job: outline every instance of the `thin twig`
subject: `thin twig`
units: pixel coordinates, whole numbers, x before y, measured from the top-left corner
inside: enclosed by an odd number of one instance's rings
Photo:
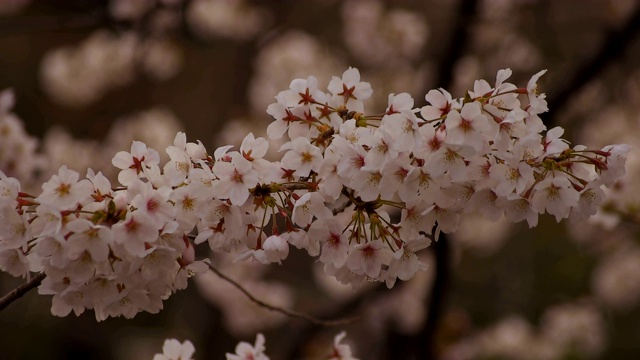
[[[208,264],[210,269],[218,276],[232,285],[242,292],[246,297],[257,305],[272,311],[278,312],[291,317],[301,318],[317,325],[326,326],[336,326],[349,324],[359,319],[358,317],[352,317],[334,320],[323,320],[301,312],[286,309],[266,303],[263,301],[258,299],[254,296],[240,284],[223,273],[211,264]]]
[[[26,294],[26,293],[40,285],[46,275],[43,271],[37,275],[27,282],[19,286],[8,293],[0,299],[0,311],[1,311],[14,301]]]

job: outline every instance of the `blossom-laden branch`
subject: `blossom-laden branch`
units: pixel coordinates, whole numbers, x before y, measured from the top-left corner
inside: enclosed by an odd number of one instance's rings
[[[535,74],[524,88],[507,82],[511,70],[500,70],[493,85],[481,79],[462,98],[454,99],[445,89],[431,90],[424,97],[430,104],[417,109],[408,93],[391,94],[384,114],[365,114],[365,101],[373,94],[370,84],[363,82],[357,69],[350,68],[340,77],[333,77],[324,93],[314,77],[293,80],[289,89],[279,93],[266,111],[275,119],[266,130],[271,139],[285,139],[280,162],[265,159],[270,142],[248,133],[238,151],[227,145],[209,153],[201,142],[191,143],[182,132],[166,150],[171,160],[161,166],[159,153],[140,141],[113,156],[112,164],[120,170],[116,187],[104,176],[89,169],[85,178],[64,166],[33,195],[22,192],[19,180],[0,173],[0,269],[18,277],[42,268],[46,274],[38,293],[53,295],[51,313],[61,316],[93,309],[98,320],[116,316],[134,317],[139,311],[158,312],[170,294],[187,286],[187,278],[208,269],[207,263],[195,260],[194,246],[206,242],[212,251],[266,264],[279,263],[288,257],[290,245],[303,249],[323,263],[325,273],[355,287],[366,280],[382,282],[390,287],[426,268],[415,253],[436,241],[430,231],[454,232],[468,212],[480,213],[494,220],[502,215],[514,222],[526,220],[531,227],[537,225],[539,214],[549,213],[558,219],[582,220],[593,214],[604,198],[603,186],[611,186],[623,175],[628,145],[612,145],[597,149],[569,145],[559,127],[547,130],[538,115],[548,110],[545,95],[538,92],[537,81],[544,71]],[[393,220],[388,209],[401,210],[401,220]]]
[[[12,290],[1,298],[0,299],[0,312],[10,304],[41,284],[42,280],[46,277],[46,273],[39,273],[33,277],[28,281]]]
[[[340,326],[352,323],[358,320],[358,317],[352,317],[334,320],[323,320],[301,312],[290,310],[269,304],[255,297],[245,288],[240,284],[228,276],[223,273],[211,264],[208,264],[211,270],[222,279],[234,286],[246,296],[252,302],[259,306],[272,311],[278,312],[290,317],[299,318],[306,320],[314,324],[324,326]]]

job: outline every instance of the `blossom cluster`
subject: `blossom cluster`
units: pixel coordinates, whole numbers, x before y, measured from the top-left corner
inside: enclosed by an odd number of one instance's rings
[[[265,339],[262,333],[257,333],[256,342],[253,346],[246,342],[240,342],[235,349],[235,354],[227,353],[225,358],[228,360],[269,360],[270,358],[264,353],[266,349],[265,344]],[[334,337],[333,343],[328,353],[323,355],[322,359],[335,360],[359,360],[352,355],[351,346],[342,343],[346,336],[346,332],[343,331]]]
[[[438,232],[455,232],[466,213],[480,213],[493,220],[503,215],[512,222],[526,220],[531,227],[537,224],[539,214],[548,213],[558,219],[580,220],[594,214],[603,197],[602,186],[611,186],[623,174],[628,145],[611,145],[594,151],[582,146],[570,147],[560,127],[547,130],[538,115],[547,110],[545,95],[537,92],[537,81],[544,71],[533,76],[525,88],[507,82],[512,72],[508,69],[499,71],[494,85],[479,79],[463,98],[455,99],[444,89],[431,90],[424,97],[430,104],[417,109],[409,93],[391,94],[384,114],[365,115],[365,102],[372,94],[371,84],[361,81],[358,69],[350,68],[340,77],[333,77],[323,92],[314,77],[293,80],[288,90],[281,91],[266,111],[274,118],[266,130],[271,139],[284,139],[281,161],[267,161],[268,140],[248,134],[237,151],[226,145],[209,154],[201,142],[187,142],[185,133],[178,133],[166,152],[171,160],[161,165],[159,152],[136,140],[129,151],[117,152],[111,163],[119,170],[117,187],[101,174],[89,169],[85,179],[63,165],[36,196],[22,192],[19,180],[0,174],[0,268],[16,276],[42,270],[47,275],[38,292],[53,295],[52,313],[62,316],[94,308],[97,319],[122,315],[130,318],[140,311],[157,312],[171,292],[185,287],[188,276],[206,270],[207,263],[194,260],[194,245],[207,242],[212,251],[266,264],[279,263],[289,255],[289,245],[306,250],[323,264],[325,273],[356,287],[365,280],[384,282],[391,288],[398,279],[407,280],[426,267],[415,254],[437,239]]]
[[[237,344],[235,349],[235,353],[226,353],[226,360],[269,360],[270,358],[264,353],[266,349],[264,334],[258,333],[256,337],[255,346],[243,341]],[[191,360],[196,348],[188,339],[182,343],[175,339],[166,339],[163,345],[163,353],[154,355],[153,360]],[[335,336],[333,343],[328,353],[322,359],[335,360],[359,360],[353,357],[351,347],[347,344],[342,343],[347,333],[343,331]]]
[[[44,158],[36,152],[38,145],[38,140],[28,134],[24,127],[23,122],[11,111],[15,104],[15,95],[11,89],[6,89],[0,92],[0,168],[8,175],[22,179],[22,181],[30,183],[37,177],[37,174],[45,168],[46,162]]]

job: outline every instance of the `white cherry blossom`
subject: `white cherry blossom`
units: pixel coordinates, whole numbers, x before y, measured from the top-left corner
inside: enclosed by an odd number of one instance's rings
[[[480,152],[485,146],[486,141],[484,137],[490,130],[490,124],[487,118],[482,112],[482,105],[478,102],[465,103],[460,112],[453,110],[449,112],[445,121],[445,125],[447,130],[447,134],[446,141],[451,144],[456,145],[463,145],[472,147],[476,152]]]
[[[369,242],[352,246],[349,252],[346,262],[347,268],[357,274],[365,275],[371,278],[377,278],[380,274],[382,263],[388,264],[390,256],[390,250],[379,240],[375,240]]]
[[[242,205],[248,199],[249,195],[248,190],[256,185],[258,180],[258,173],[252,168],[251,163],[238,153],[234,153],[230,155],[231,157],[231,162],[220,161],[216,161],[213,167],[213,172],[220,180],[213,182],[213,188],[214,194],[220,198],[228,198],[234,205]]]
[[[351,101],[363,101],[369,98],[372,94],[372,89],[369,83],[360,81],[360,74],[358,69],[351,67],[343,73],[342,78],[339,78],[334,76],[328,86],[329,92],[336,98],[341,100],[337,102],[347,105],[351,99]]]
[[[342,343],[346,336],[346,332],[343,331],[335,336],[331,352],[330,353],[327,358],[329,360],[359,360],[356,358],[352,355],[352,351],[349,345]]]
[[[235,350],[235,354],[227,353],[225,358],[228,360],[270,360],[264,353],[265,349],[265,339],[263,334],[257,333],[255,345],[252,345],[246,342],[241,342],[236,346]]]
[[[567,177],[563,176],[555,176],[546,178],[534,186],[535,192],[531,199],[531,206],[540,214],[547,212],[555,216],[557,222],[564,218],[567,218],[572,207],[577,206],[580,195],[573,187]]]
[[[325,206],[323,197],[317,192],[307,192],[296,201],[291,218],[294,223],[303,227],[308,226],[312,221],[313,217],[320,219],[332,216],[332,212]]]
[[[195,348],[192,343],[188,340],[186,340],[182,343],[175,339],[165,339],[163,346],[163,353],[154,355],[153,360],[192,360],[192,357],[195,351]]]
[[[36,201],[58,207],[65,208],[69,208],[80,202],[84,201],[91,194],[91,186],[88,180],[83,180],[79,181],[79,174],[63,165],[59,170],[57,174],[52,176],[50,180],[42,185],[43,193],[35,199]]]
[[[295,170],[293,174],[297,176],[309,176],[311,171],[318,172],[322,163],[322,153],[320,149],[310,143],[308,139],[299,137],[290,142],[285,144],[281,147],[280,151],[286,151],[281,161],[284,166],[289,169]]]
[[[432,120],[440,118],[444,115],[448,114],[454,102],[450,93],[445,90],[441,88],[436,90],[430,90],[425,96],[425,100],[431,104],[421,108],[420,113],[423,119],[428,120]]]
[[[112,164],[117,168],[122,169],[118,175],[118,181],[123,185],[129,185],[134,180],[142,175],[145,169],[151,164],[158,164],[160,159],[158,152],[153,149],[147,148],[147,145],[138,141],[133,141],[130,152],[122,151],[116,153],[112,160]]]

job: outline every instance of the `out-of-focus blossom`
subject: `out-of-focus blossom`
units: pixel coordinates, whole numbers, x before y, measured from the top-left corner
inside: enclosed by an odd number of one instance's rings
[[[269,23],[269,14],[265,9],[254,6],[243,0],[196,0],[191,2],[187,10],[187,20],[191,29],[198,35],[206,39],[219,37],[242,41],[250,39],[266,29]]]
[[[127,0],[111,0],[109,3],[109,12],[111,16],[118,20],[136,20],[142,17],[146,13],[153,8],[156,4],[156,0],[137,0],[133,1]]]
[[[359,360],[352,356],[352,350],[348,344],[342,344],[342,342],[346,336],[346,332],[343,331],[335,336],[333,344],[332,350],[328,356],[328,360]]]
[[[317,75],[317,79],[328,78],[343,68],[341,62],[332,51],[326,48],[315,38],[305,33],[297,31],[289,31],[272,40],[260,49],[255,61],[255,74],[249,85],[249,96],[253,114],[263,115],[267,106],[273,102],[273,97],[280,89],[288,87],[292,78],[306,78],[312,74]],[[318,86],[326,86],[327,83],[319,83]]]
[[[175,339],[166,339],[163,345],[163,354],[156,354],[153,358],[153,360],[192,360],[193,353],[196,351],[192,343],[188,340],[186,340],[182,343]]]
[[[175,44],[168,40],[160,39],[149,39],[142,44],[140,51],[140,64],[144,72],[153,79],[159,81],[164,81],[169,79],[176,75],[181,70],[183,61],[183,55],[181,49]]]
[[[26,132],[22,120],[15,115],[12,111],[15,101],[15,97],[12,89],[7,89],[0,92],[0,171],[6,175],[20,179],[25,187],[29,187],[37,185],[39,181],[38,174],[43,175],[42,173],[46,172],[47,163],[44,156],[37,152],[38,148],[39,142],[36,138],[31,136]]]
[[[604,349],[606,342],[604,320],[597,307],[590,304],[574,303],[569,303],[550,307],[543,315],[540,327],[536,329],[522,317],[516,316],[510,316],[494,325],[487,328],[453,346],[445,352],[444,359],[453,360],[492,358],[501,358],[517,360],[556,360],[576,356],[580,358],[597,358]]]
[[[269,357],[264,354],[265,348],[265,339],[263,334],[258,333],[256,339],[255,345],[252,345],[246,342],[241,342],[236,346],[235,350],[235,354],[227,353],[225,358],[228,360],[269,360]]]
[[[575,354],[585,358],[596,358],[604,351],[607,341],[606,336],[605,321],[599,309],[594,304],[576,302],[562,304],[551,307],[543,314],[540,327],[541,337],[547,342],[559,349],[558,352],[564,356]]]
[[[460,244],[463,248],[471,250],[475,254],[489,255],[499,249],[507,239],[510,231],[512,227],[510,222],[504,218],[499,219],[496,221],[489,221],[483,216],[478,216],[471,215],[464,218],[466,220],[462,222],[458,230],[450,235],[451,239],[458,244]]]
[[[637,305],[640,300],[640,249],[633,245],[627,243],[627,246],[621,246],[621,248],[602,258],[594,272],[592,282],[592,288],[595,295],[608,306],[617,310],[628,310]]]
[[[344,26],[344,39],[348,49],[353,54],[360,60],[370,65],[381,67],[393,68],[416,59],[421,52],[429,36],[429,28],[425,18],[414,12],[402,9],[385,9],[381,1],[364,1],[356,0],[343,3],[342,18]]]
[[[49,51],[43,58],[40,71],[42,85],[45,91],[54,101],[70,107],[80,107],[85,106],[99,99],[108,91],[128,83],[133,79],[135,72],[135,58],[138,36],[133,33],[125,33],[118,36],[102,30],[96,32],[76,46],[68,46]]]
[[[425,307],[426,300],[430,295],[431,286],[434,279],[434,272],[430,270],[424,271],[418,271],[412,279],[403,284],[403,286],[395,291],[384,294],[368,304],[364,310],[367,325],[370,329],[379,331],[381,335],[385,330],[387,326],[392,326],[395,331],[408,335],[417,333],[422,327],[428,311]],[[427,254],[421,255],[427,265],[433,261]]]

